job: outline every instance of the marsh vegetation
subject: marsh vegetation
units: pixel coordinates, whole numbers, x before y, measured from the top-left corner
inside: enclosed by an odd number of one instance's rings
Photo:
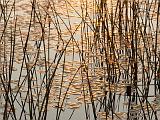
[[[160,110],[160,0],[1,0],[0,3],[0,77],[0,119],[5,120],[95,120],[159,120]]]

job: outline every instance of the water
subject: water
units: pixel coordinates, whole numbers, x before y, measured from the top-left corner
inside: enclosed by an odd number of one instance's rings
[[[66,0],[45,1],[41,0],[33,1],[17,1],[3,1],[1,4],[1,16],[0,22],[1,26],[0,31],[1,38],[0,40],[1,46],[0,59],[1,65],[0,67],[1,79],[0,113],[1,119],[43,120],[43,119],[52,120],[92,120],[96,119],[101,120],[109,119],[120,120],[127,120],[125,119],[134,120],[143,119],[148,120],[159,119],[159,94],[160,88],[158,72],[159,66],[159,40],[160,36],[159,23],[159,16],[157,13],[159,1],[144,0],[134,1],[130,0],[126,1],[120,1],[116,0],[108,1],[104,0],[100,1],[90,0]]]

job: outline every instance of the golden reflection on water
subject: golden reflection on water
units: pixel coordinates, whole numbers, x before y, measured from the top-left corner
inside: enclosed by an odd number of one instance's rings
[[[60,0],[47,2],[43,0],[37,0],[32,5],[31,1],[17,1],[13,13],[12,10],[13,1],[9,1],[6,13],[6,18],[0,20],[0,24],[4,27],[0,28],[1,41],[0,48],[0,60],[1,64],[0,68],[0,72],[3,76],[1,82],[2,87],[0,93],[3,94],[8,94],[8,91],[14,95],[18,94],[17,101],[21,101],[18,106],[18,109],[13,109],[11,105],[2,97],[2,111],[4,110],[3,106],[9,104],[6,110],[8,112],[20,111],[24,116],[27,115],[28,119],[32,111],[29,111],[33,106],[36,112],[40,112],[51,111],[58,111],[73,110],[77,110],[87,106],[91,109],[96,104],[96,115],[101,119],[126,119],[128,110],[127,106],[131,105],[130,113],[134,120],[138,115],[142,116],[142,110],[146,113],[153,110],[158,111],[159,109],[159,98],[157,94],[155,101],[146,99],[145,96],[148,87],[153,91],[153,87],[150,88],[147,84],[152,85],[154,71],[155,43],[155,39],[158,39],[157,43],[158,46],[160,36],[158,31],[157,38],[155,37],[156,25],[151,25],[151,22],[156,23],[156,8],[154,4],[149,4],[152,11],[147,14],[151,18],[147,18],[146,26],[144,26],[145,22],[143,18],[146,14],[145,10],[142,9],[148,5],[148,4],[144,2],[146,0],[136,1],[127,0],[129,2],[113,0],[107,0],[97,1],[99,4],[92,0]],[[136,93],[139,93],[139,99],[137,103],[133,102],[129,103],[129,99],[134,98]],[[133,11],[133,5],[139,3],[139,8],[136,15]],[[48,108],[44,108],[45,104],[47,94],[48,96]],[[138,73],[137,80],[134,76],[136,71],[138,68],[137,75]],[[149,91],[149,95],[153,98],[155,95]],[[21,106],[26,107],[26,111],[21,110]],[[9,86],[8,90],[4,89],[4,85]],[[159,46],[156,47],[157,53],[159,50]],[[134,55],[134,46],[137,50]],[[146,28],[146,33],[141,32]],[[7,17],[10,18],[6,24]],[[8,12],[11,11],[11,15],[10,17]],[[134,17],[137,17],[137,23]],[[133,29],[135,25],[135,31]]]

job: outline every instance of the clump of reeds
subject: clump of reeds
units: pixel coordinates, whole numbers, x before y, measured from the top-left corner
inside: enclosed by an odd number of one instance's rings
[[[160,76],[160,53],[159,49],[160,27],[160,19],[159,15],[160,11],[160,2],[151,0],[80,0],[80,2],[68,0],[59,1],[49,0],[45,1],[41,0],[34,0],[25,2],[16,0],[10,1],[4,0],[0,2],[1,15],[0,20],[1,27],[0,30],[0,91],[1,94],[0,99],[1,106],[0,110],[4,120],[12,119],[17,120],[17,119],[44,120],[53,119],[57,120],[64,119],[68,120],[75,119],[76,111],[80,110],[83,114],[82,119],[91,120],[104,119],[110,120],[119,119],[135,120],[142,119],[149,120],[158,119],[159,110]]]

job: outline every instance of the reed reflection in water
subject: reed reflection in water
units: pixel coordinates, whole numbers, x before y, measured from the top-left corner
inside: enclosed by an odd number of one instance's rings
[[[46,0],[33,0],[29,1],[9,0],[11,1],[4,0],[0,2],[1,17],[0,18],[0,100],[0,118],[4,120],[77,120],[109,120],[158,120],[160,107],[160,50],[159,46],[160,42],[160,1],[156,0]]]

